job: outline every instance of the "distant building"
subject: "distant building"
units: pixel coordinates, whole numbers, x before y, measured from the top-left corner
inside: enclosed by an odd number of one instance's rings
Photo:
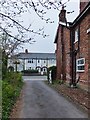
[[[25,49],[25,53],[20,53],[10,58],[9,57],[8,63],[8,67],[13,66],[15,71],[15,67],[16,65],[14,64],[17,64],[17,70],[19,71],[31,69],[37,69],[40,73],[42,71],[43,72],[47,72],[47,68],[51,66],[56,66],[56,58],[55,53],[30,53],[26,50]]]

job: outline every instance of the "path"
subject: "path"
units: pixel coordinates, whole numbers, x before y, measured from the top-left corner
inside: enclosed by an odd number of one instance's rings
[[[61,96],[55,91],[51,88],[47,86],[44,82],[45,81],[39,80],[31,80],[27,79],[29,80],[25,80],[25,86],[24,86],[22,94],[21,103],[18,116],[15,117],[20,118],[85,118],[86,116],[86,114],[81,111],[72,103],[68,101],[62,96]],[[25,77],[23,78],[25,79]]]

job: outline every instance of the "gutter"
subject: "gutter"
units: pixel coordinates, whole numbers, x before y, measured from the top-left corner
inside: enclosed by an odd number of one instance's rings
[[[90,8],[90,2],[89,2],[84,11],[82,11],[80,15],[75,19],[72,25],[73,27],[83,16]]]

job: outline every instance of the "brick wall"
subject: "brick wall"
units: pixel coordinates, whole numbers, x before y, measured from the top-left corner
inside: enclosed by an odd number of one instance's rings
[[[77,55],[76,59],[81,58],[85,58],[85,71],[83,72],[77,72],[76,76],[78,76],[79,74],[80,78],[80,82],[84,84],[87,84],[88,82],[88,67],[89,63],[88,65],[89,59],[89,55],[88,48],[89,50],[88,46],[89,42],[87,31],[87,30],[89,26],[89,18],[90,16],[88,15],[83,19],[82,20],[79,25],[80,25],[80,50],[78,54]],[[79,43],[75,43],[75,50],[77,48],[77,44]]]
[[[82,12],[84,8],[85,8],[89,1],[90,0],[80,0],[80,12]]]
[[[64,31],[63,35],[64,37],[63,42],[64,40],[64,44],[65,48],[64,46],[65,50],[65,51],[64,55],[65,53],[65,58],[64,63],[65,61],[65,65],[66,79],[68,81],[70,81],[71,77],[70,73],[71,75],[70,70],[71,72],[70,67],[70,30],[65,27],[64,26]]]
[[[89,52],[88,56],[89,54],[88,59],[88,84],[90,87],[90,31],[88,34],[88,54]],[[89,27],[90,29],[90,24]]]
[[[57,44],[56,51],[56,57],[57,71],[57,79],[61,79],[70,81],[71,78],[70,73],[70,30],[65,27],[60,25],[59,27],[58,36]],[[64,45],[62,48],[62,43]],[[62,30],[63,28],[63,32]]]
[[[58,31],[58,35],[56,47],[56,58],[57,72],[57,79],[61,79],[61,61],[62,57],[61,52],[61,36],[60,38],[61,34],[61,29],[59,25]]]

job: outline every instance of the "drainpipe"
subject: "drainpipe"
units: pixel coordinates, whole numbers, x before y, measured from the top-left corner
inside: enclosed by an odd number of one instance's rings
[[[70,35],[71,45],[71,50],[70,48],[71,54],[70,53],[71,61],[71,78],[70,85],[71,87],[75,87],[76,85],[76,56],[77,52],[74,47],[74,31],[71,27],[70,31]]]
[[[75,49],[73,52],[73,87],[76,87],[76,59],[77,51]],[[74,45],[73,44],[73,46],[74,46]]]
[[[78,35],[79,33],[78,43],[78,47],[79,48],[75,49],[74,44],[74,32],[72,28],[70,30],[70,34],[71,46],[71,50],[70,48],[71,54],[71,77],[70,86],[73,85],[71,86],[76,87],[77,82],[76,79],[76,57],[78,52],[79,52],[80,47],[79,43],[80,45],[80,25],[78,29],[79,31]]]
[[[73,31],[71,27],[70,32],[70,45],[71,43],[70,47],[71,45],[70,50],[70,57],[71,69],[71,75],[70,86],[73,85],[73,65],[74,67],[73,62]]]
[[[80,26],[78,27],[78,48],[76,49],[73,47],[74,48],[74,81],[73,81],[73,86],[76,86],[77,83],[77,81],[76,81],[76,57],[78,52],[79,53],[79,50],[80,50]],[[80,78],[78,78],[78,82]],[[74,44],[74,43],[73,43]],[[73,46],[74,46],[74,45]]]

